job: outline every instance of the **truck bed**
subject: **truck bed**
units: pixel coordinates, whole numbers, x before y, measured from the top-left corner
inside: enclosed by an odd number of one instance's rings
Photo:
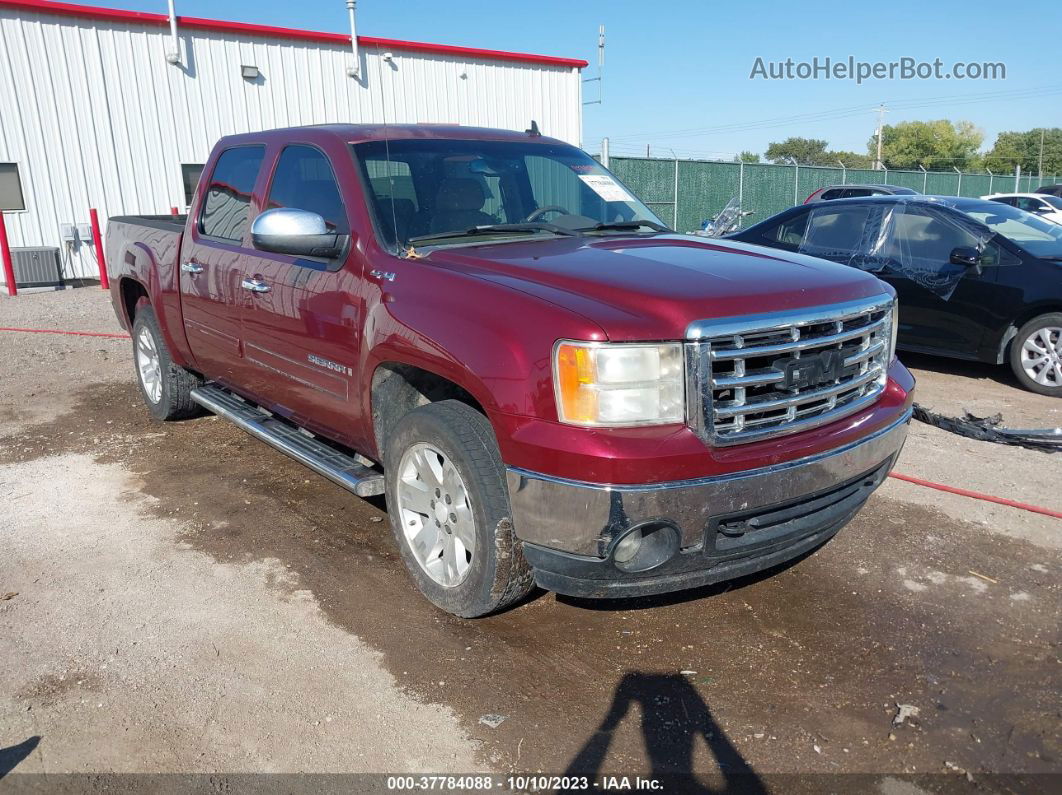
[[[119,222],[136,226],[141,226],[179,232],[183,232],[188,215],[166,215],[131,215],[115,216],[110,218],[111,223]]]
[[[186,216],[158,215],[123,215],[109,218],[105,246],[106,259],[111,278],[112,298],[120,323],[129,330],[129,302],[134,301],[136,288],[146,295],[151,295],[155,310],[166,332],[171,349],[179,356],[185,347],[170,335],[173,330],[181,328],[178,263]]]

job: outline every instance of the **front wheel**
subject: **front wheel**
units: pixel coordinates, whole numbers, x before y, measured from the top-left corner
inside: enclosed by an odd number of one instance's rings
[[[503,466],[492,427],[481,413],[458,401],[447,400],[416,408],[400,420],[386,445],[385,464],[388,512],[400,553],[418,589],[436,606],[460,617],[477,617],[501,610],[523,598],[534,587],[531,570],[514,535]]]
[[[1049,313],[1033,319],[1021,328],[1011,343],[1010,364],[1019,381],[1026,389],[1044,395],[1062,397],[1062,313]]]

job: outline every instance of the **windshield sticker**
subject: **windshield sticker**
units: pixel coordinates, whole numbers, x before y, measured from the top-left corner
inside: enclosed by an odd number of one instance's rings
[[[609,175],[579,175],[579,179],[589,186],[592,190],[606,202],[620,201],[625,202],[633,202],[634,198]]]

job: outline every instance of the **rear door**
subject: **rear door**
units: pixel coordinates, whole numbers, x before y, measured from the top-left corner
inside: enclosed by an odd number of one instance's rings
[[[242,365],[240,304],[243,298],[240,282],[242,274],[242,257],[246,256],[249,221],[254,203],[253,191],[265,153],[264,145],[239,145],[223,150],[216,158],[190,233],[185,238],[181,253],[180,293],[187,338],[197,366],[208,377],[235,384]]]
[[[243,282],[264,287],[265,291],[245,290],[243,314],[244,346],[248,367],[244,376],[247,389],[283,416],[344,441],[350,441],[351,401],[355,400],[362,320],[361,258],[352,245],[342,257],[331,260],[257,251],[244,259]],[[351,223],[347,208],[352,197],[344,196],[328,154],[309,143],[292,143],[270,154],[275,161],[264,204],[267,209],[286,207],[321,214],[330,230],[349,235]]]

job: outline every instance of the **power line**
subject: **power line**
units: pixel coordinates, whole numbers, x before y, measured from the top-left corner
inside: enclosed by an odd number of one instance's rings
[[[832,121],[876,111],[877,106],[857,105],[843,108],[768,118],[755,121],[703,127],[616,136],[610,136],[610,140],[621,141],[642,138],[664,139],[722,132],[736,132],[823,121]],[[974,95],[948,95],[915,99],[889,101],[884,103],[897,110],[909,110],[939,105],[943,100],[952,105],[964,105],[995,101],[1001,102],[1025,100],[1062,93],[1062,86],[1057,84],[1026,89],[986,92]]]

